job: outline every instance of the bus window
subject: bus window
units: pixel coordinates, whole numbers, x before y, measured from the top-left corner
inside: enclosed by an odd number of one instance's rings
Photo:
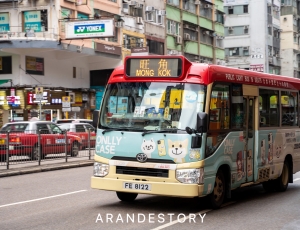
[[[281,94],[281,106],[282,118],[281,122],[282,126],[297,126],[298,124],[298,118],[297,114],[298,108],[298,103],[297,101],[298,95],[296,92],[282,91]]]
[[[231,125],[232,129],[242,129],[243,127],[243,120],[244,116],[243,109],[243,100],[242,89],[242,85],[238,84],[240,85],[232,85],[232,91],[231,96],[232,106],[231,111],[232,109]]]
[[[210,112],[209,116],[210,118],[210,122],[209,129],[212,130],[225,129],[229,129],[229,125],[230,113],[229,114],[230,109],[229,104],[230,106],[229,99],[229,85],[224,85],[218,84],[213,87],[213,88],[211,96],[210,107]]]
[[[207,157],[214,153],[215,150],[223,140],[228,133],[230,117],[230,109],[229,104],[230,106],[229,95],[229,85],[216,84],[212,90],[210,103],[209,122],[209,131],[207,135],[206,156]]]
[[[260,127],[274,127],[279,126],[279,101],[278,99],[279,91],[275,90],[267,89],[259,89],[259,93],[260,97],[259,99],[260,117]]]

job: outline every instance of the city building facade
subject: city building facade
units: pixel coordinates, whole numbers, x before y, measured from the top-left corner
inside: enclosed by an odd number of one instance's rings
[[[226,66],[262,72],[266,72],[276,74],[281,74],[280,42],[280,37],[281,33],[280,24],[280,9],[281,5],[279,0],[234,0],[224,2],[225,20],[225,37],[224,42]]]

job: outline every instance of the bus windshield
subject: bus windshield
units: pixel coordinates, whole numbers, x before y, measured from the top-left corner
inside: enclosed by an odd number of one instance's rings
[[[100,117],[100,124],[102,128],[111,129],[118,129],[127,128],[134,131],[149,130],[160,130],[171,129],[178,130],[185,129],[187,126],[191,128],[196,128],[196,122],[197,112],[204,112],[205,90],[205,86],[197,84],[161,82],[123,82],[119,83],[109,84],[103,101]]]

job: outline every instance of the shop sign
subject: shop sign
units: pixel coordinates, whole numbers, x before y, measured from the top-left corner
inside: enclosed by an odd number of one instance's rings
[[[26,56],[25,58],[26,62],[25,60],[26,73],[37,75],[44,75],[44,58],[42,58]]]
[[[48,92],[43,92],[43,96],[41,98],[37,98],[37,95],[31,92],[27,92],[27,104],[30,105],[34,105],[40,102],[41,101],[43,103],[48,103]]]
[[[95,43],[95,51],[98,52],[108,53],[116,55],[121,55],[122,53],[121,47],[119,47],[111,45],[107,45],[99,43]]]
[[[20,101],[20,96],[6,96],[7,104],[13,106],[17,106],[21,104]]]
[[[80,112],[80,107],[72,107],[72,111],[75,112]]]
[[[66,38],[67,39],[75,39],[99,37],[113,37],[114,35],[114,19],[112,18],[113,19],[93,20],[87,20],[73,21],[65,22]]]

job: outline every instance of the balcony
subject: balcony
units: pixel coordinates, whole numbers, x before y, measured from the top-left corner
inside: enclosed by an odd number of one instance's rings
[[[6,38],[5,40],[40,40],[45,41],[45,40],[52,41],[57,41],[59,37],[57,33],[57,29],[52,28],[48,28],[48,31],[35,32],[34,30],[26,30],[25,32],[23,27],[10,26],[10,31],[8,31],[0,32],[0,34],[4,35],[8,35],[6,36],[2,36]],[[0,40],[1,42],[1,37]]]

